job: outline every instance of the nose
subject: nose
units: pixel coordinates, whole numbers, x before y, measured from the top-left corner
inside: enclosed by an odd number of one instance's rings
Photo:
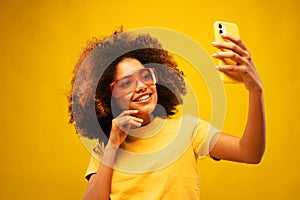
[[[138,80],[137,81],[136,92],[142,92],[146,90],[147,89],[147,85],[146,85],[142,82]]]

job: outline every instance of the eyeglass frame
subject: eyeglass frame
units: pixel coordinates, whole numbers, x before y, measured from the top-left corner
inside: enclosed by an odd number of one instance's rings
[[[142,81],[137,79],[136,82],[139,81],[148,86],[155,85],[158,81],[158,76],[157,72],[155,68],[151,68],[145,67],[141,65],[142,66],[138,66],[139,68],[135,70],[131,71],[123,76],[114,81],[110,84],[110,89],[113,94],[113,92],[114,88],[118,82],[122,79],[135,73],[140,70],[145,69],[149,69],[153,80],[153,83],[151,84],[146,84]],[[135,88],[135,89],[137,88],[137,84]],[[135,90],[131,91],[134,92],[134,91]],[[123,96],[122,94],[121,96]]]

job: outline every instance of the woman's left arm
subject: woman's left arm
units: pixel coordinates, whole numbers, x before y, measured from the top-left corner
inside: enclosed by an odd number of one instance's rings
[[[233,42],[213,42],[213,46],[220,49],[227,49],[232,51],[213,53],[213,57],[220,59],[229,58],[236,62],[237,66],[226,65],[228,66],[218,66],[216,67],[219,71],[224,72],[233,71],[239,73],[242,77],[245,86],[249,93],[249,100],[248,117],[245,129],[242,137],[240,138],[225,133],[221,133],[216,143],[209,154],[215,158],[239,162],[255,164],[260,162],[265,150],[265,144],[266,138],[265,134],[266,130],[265,123],[264,105],[262,84],[259,76],[256,70],[250,53],[244,44],[240,39],[230,35],[224,35],[222,36],[225,40]]]

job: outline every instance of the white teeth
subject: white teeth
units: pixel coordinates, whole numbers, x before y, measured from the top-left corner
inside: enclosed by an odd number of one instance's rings
[[[143,96],[140,98],[135,101],[143,101],[151,97],[149,96],[151,95],[146,95],[144,96]]]

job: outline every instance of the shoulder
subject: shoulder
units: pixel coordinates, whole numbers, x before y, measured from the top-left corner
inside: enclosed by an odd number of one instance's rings
[[[186,133],[191,133],[194,138],[198,133],[206,135],[204,134],[209,130],[211,126],[209,122],[206,121],[192,115],[185,115],[181,116],[169,118],[166,119],[167,125],[175,128],[176,127],[182,129],[180,130]]]

